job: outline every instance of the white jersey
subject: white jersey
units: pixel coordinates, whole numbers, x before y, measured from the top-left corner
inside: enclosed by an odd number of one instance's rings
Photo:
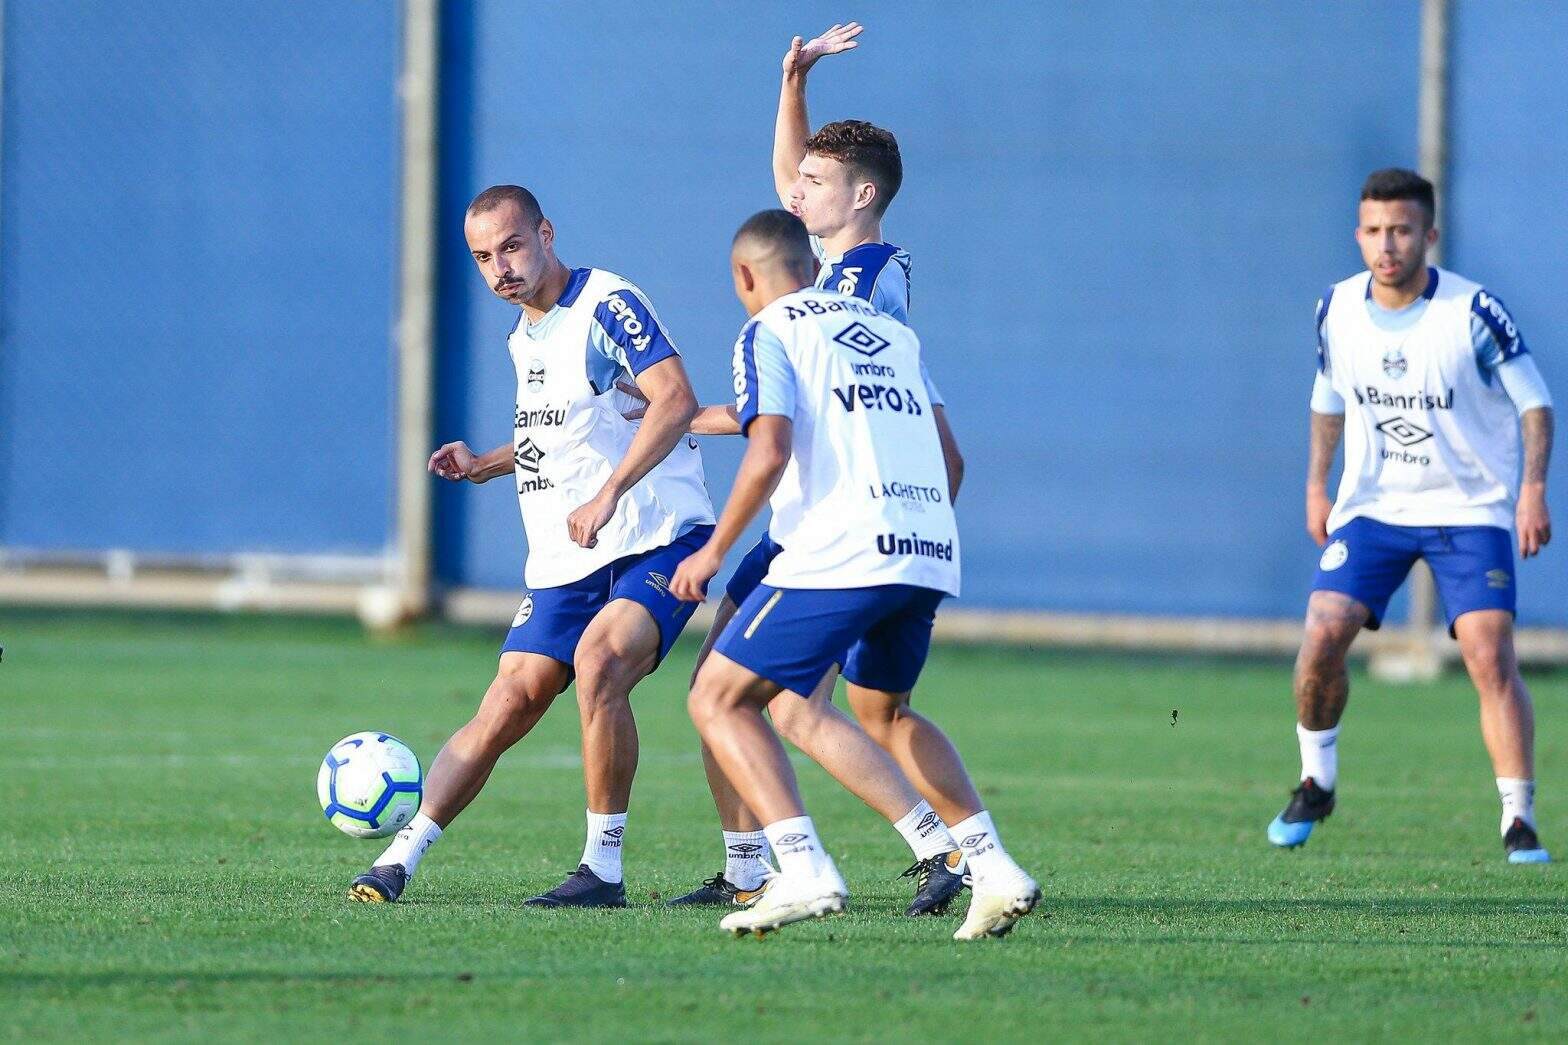
[[[959,545],[941,448],[922,371],[919,340],[909,328],[855,298],[831,290],[807,289],[784,296],[764,309],[744,327],[733,354],[738,415],[743,431],[761,414],[789,417],[793,423],[792,457],[770,502],[773,513],[770,535],[783,549],[771,564],[765,583],[784,588],[842,589],[906,583],[957,595],[959,590]]]
[[[521,318],[507,341],[518,379],[514,435],[514,460],[520,510],[528,544],[524,581],[531,588],[553,587],[579,580],[617,559],[666,545],[694,526],[715,521],[695,438],[686,437],[621,499],[611,520],[599,531],[595,548],[582,548],[569,538],[567,515],[597,495],[625,455],[639,426],[622,415],[634,402],[615,388],[615,382],[678,354],[644,294],[626,280],[605,270],[576,268],[556,306],[533,325]]]
[[[1344,473],[1328,526],[1331,531],[1359,516],[1394,525],[1423,526],[1486,525],[1512,529],[1522,447],[1515,407],[1495,373],[1497,366],[1528,351],[1504,305],[1480,286],[1449,271],[1432,268],[1424,296],[1407,309],[1393,314],[1376,308],[1370,297],[1371,274],[1366,271],[1334,285],[1318,305],[1319,368],[1346,406]]]

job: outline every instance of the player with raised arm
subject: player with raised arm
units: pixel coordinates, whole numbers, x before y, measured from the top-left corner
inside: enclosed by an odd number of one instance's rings
[[[1417,559],[1426,559],[1437,582],[1449,628],[1479,695],[1481,727],[1502,802],[1501,834],[1509,863],[1538,863],[1551,859],[1537,835],[1533,806],[1533,707],[1516,659],[1513,637],[1516,599],[1513,528],[1520,557],[1535,556],[1551,538],[1545,487],[1554,424],[1551,398],[1519,332],[1501,301],[1477,283],[1427,264],[1427,252],[1436,240],[1434,187],[1413,171],[1386,168],[1370,175],[1362,189],[1356,237],[1368,270],[1333,285],[1317,305],[1318,365],[1311,401],[1311,441],[1306,496],[1307,531],[1323,546],[1294,677],[1302,778],[1284,811],[1267,828],[1271,843],[1299,847],[1336,805],[1338,733],[1349,692],[1345,655],[1361,628],[1378,628],[1392,595]],[[1345,459],[1337,500],[1330,502],[1326,485],[1334,453],[1343,435]]]
[[[958,591],[959,553],[953,509],[948,499],[899,496],[893,488],[940,492],[948,480],[941,443],[921,374],[920,343],[909,328],[850,295],[809,286],[816,266],[806,228],[797,216],[777,209],[756,214],[736,234],[731,260],[737,295],[752,316],[737,342],[733,363],[737,416],[749,443],[728,503],[711,540],[678,567],[670,588],[679,598],[700,600],[727,552],[768,501],[781,551],[714,644],[697,676],[688,705],[705,745],[748,809],[757,814],[780,869],[758,900],[720,921],[727,931],[764,933],[790,923],[844,909],[848,891],[805,814],[788,759],[761,712],[781,695],[808,693],[840,661],[852,686],[905,707],[925,661],[936,605]],[[1003,935],[1039,901],[1039,887],[1004,850],[983,809],[959,826],[974,894],[958,939]]]
[[[576,676],[588,810],[586,843],[579,867],[559,886],[526,902],[533,906],[624,907],[621,853],[639,742],[628,694],[666,655],[695,607],[671,595],[667,582],[679,562],[708,539],[714,518],[695,441],[686,437],[697,403],[677,351],[642,291],[606,269],[568,268],[554,254],[555,230],[530,191],[504,184],[479,193],[466,212],[465,237],[479,272],[497,295],[522,310],[507,342],[518,380],[513,440],[479,456],[461,442],[445,444],[431,457],[430,470],[449,480],[481,483],[512,472],[528,546],[524,597],[501,649],[498,672],[474,717],[447,741],[428,772],[421,811],[349,891],[353,899],[383,903],[398,899],[430,846],[479,792],[502,753],[527,734]],[[649,403],[640,424],[627,421],[616,382],[633,374]]]
[[[858,728],[831,703],[837,671],[829,671],[807,702],[789,696],[776,701],[770,712],[777,730],[891,822],[911,848],[915,861],[903,874],[915,878],[915,895],[905,911],[910,916],[943,914],[963,887],[963,855],[946,825],[972,822],[985,810],[954,748],[938,728],[909,707],[908,697],[851,685],[848,698],[865,731]],[[828,255],[814,282],[866,301],[901,322],[907,322],[909,301],[909,255],[882,240],[881,219],[902,183],[902,165],[895,136],[862,120],[832,123],[810,136],[805,95],[806,74],[819,58],[856,48],[861,25],[836,25],[808,43],[796,37],[785,55],[773,155],[774,184],[784,205],[804,219],[819,255]],[[704,766],[722,826],[725,869],[671,904],[743,904],[755,899],[764,876],[765,843],[759,821],[748,811],[705,748]],[[698,672],[717,636],[767,571],[780,546],[766,534],[745,556],[729,582],[697,662]],[[941,397],[921,366],[947,469],[950,504],[962,482],[963,464]],[[692,429],[700,434],[739,433],[733,406],[704,407]],[[908,779],[917,784],[919,803],[911,807]],[[940,497],[940,491],[904,492],[916,497]],[[896,760],[896,772],[876,743]]]

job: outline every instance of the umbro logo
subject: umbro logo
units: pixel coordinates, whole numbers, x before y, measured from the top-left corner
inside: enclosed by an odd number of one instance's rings
[[[1412,446],[1431,438],[1434,433],[1402,417],[1394,417],[1379,423],[1377,429],[1403,447]]]
[[[778,838],[778,843],[785,846],[797,844],[807,840],[807,835],[796,833],[792,833]]]
[[[923,834],[935,825],[938,819],[937,814],[933,811],[924,815],[917,825],[917,831]]]
[[[661,594],[669,595],[669,578],[665,575],[655,572],[650,572],[644,582]]]
[[[539,464],[545,454],[529,436],[515,447],[514,458],[517,466],[530,473],[539,473]]]
[[[872,331],[858,320],[835,335],[832,340],[841,345],[868,357],[873,357],[892,344]]]
[[[742,856],[747,856],[761,851],[763,846],[751,843],[737,843],[727,847],[728,852]]]
[[[602,831],[605,836],[618,839],[622,837],[624,833],[624,827],[618,826],[613,828]]]
[[[981,832],[969,836],[960,841],[960,846],[965,849],[973,849],[979,846],[988,836],[988,832]]]

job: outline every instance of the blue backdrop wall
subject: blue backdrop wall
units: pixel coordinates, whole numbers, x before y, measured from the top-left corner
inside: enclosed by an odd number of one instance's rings
[[[283,7],[249,3],[10,0],[5,4],[3,149],[0,194],[0,545],[59,550],[117,547],[150,552],[380,552],[388,539],[391,498],[389,333],[394,266],[396,29],[391,5],[313,6],[309,22]]]
[[[858,52],[824,62],[811,82],[813,122],[857,115],[893,128],[902,142],[907,176],[885,231],[914,255],[913,316],[971,464],[960,510],[968,603],[1052,609],[1285,616],[1299,613],[1316,556],[1300,519],[1314,301],[1325,286],[1360,267],[1351,235],[1358,184],[1372,167],[1416,163],[1417,2],[1270,5],[990,4],[955,18],[940,4],[869,4],[851,13],[871,25]],[[198,49],[159,44],[127,5],[83,34],[66,4],[8,3],[3,220],[5,367],[0,373],[0,543],[371,549],[386,541],[390,482],[388,318],[392,312],[395,26],[383,6],[312,12],[313,27],[246,7],[185,9]],[[465,256],[460,215],[475,191],[503,180],[532,186],[557,226],[563,259],[617,269],[647,289],[674,333],[703,399],[722,400],[741,311],[728,289],[727,240],[745,215],[775,204],[768,162],[780,56],[792,32],[809,35],[845,14],[826,2],[754,7],[737,26],[732,5],[606,2],[569,5],[453,4],[445,12],[437,437],[490,446],[508,439],[514,378],[503,344],[516,313],[490,295]],[[1453,188],[1448,264],[1490,284],[1513,306],[1550,379],[1557,376],[1552,308],[1565,290],[1550,242],[1565,213],[1568,149],[1548,115],[1564,111],[1568,82],[1552,58],[1568,35],[1568,11],[1543,5],[1456,6]],[[438,569],[448,583],[518,587],[524,551],[512,493],[505,481],[437,493]],[[1568,624],[1554,592],[1568,579],[1568,550],[1523,569],[1528,619]],[[99,480],[62,493],[31,471],[32,446],[47,441],[99,466]],[[707,441],[710,487],[722,499],[741,449],[738,441]],[[91,54],[106,66],[97,77],[32,80]],[[90,173],[116,190],[102,200],[73,187]]]

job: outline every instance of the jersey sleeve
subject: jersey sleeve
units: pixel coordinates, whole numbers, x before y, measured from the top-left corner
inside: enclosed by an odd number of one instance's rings
[[[1315,374],[1309,408],[1316,413],[1330,415],[1342,415],[1347,411],[1343,397],[1334,389],[1330,380],[1326,374],[1320,372]]]
[[[920,369],[921,377],[928,397],[932,406],[945,406],[945,401],[930,376],[924,360],[922,359]]]
[[[753,321],[744,328],[736,344],[733,360],[734,383],[738,419],[743,436],[757,417],[766,414],[793,418],[796,407],[796,375],[783,344],[776,334],[759,321]]]
[[[1326,333],[1326,321],[1334,289],[1330,287],[1318,301],[1316,307],[1317,369],[1320,374],[1327,375],[1329,371],[1329,360],[1328,345]]]
[[[1500,299],[1483,289],[1477,292],[1471,302],[1471,334],[1478,365],[1488,371],[1495,370],[1504,363],[1525,354],[1529,351],[1511,316]]]
[[[677,350],[647,299],[640,290],[627,285],[607,293],[594,312],[594,322],[589,329],[592,347],[607,360],[627,369],[634,375],[661,361],[679,355]]]
[[[889,259],[871,285],[869,299],[873,307],[908,326],[909,298],[909,278],[907,269],[896,256]]]
[[[1525,353],[1514,357],[1497,366],[1495,372],[1504,390],[1508,395],[1519,416],[1532,409],[1552,407],[1553,403],[1550,392],[1531,354]]]

